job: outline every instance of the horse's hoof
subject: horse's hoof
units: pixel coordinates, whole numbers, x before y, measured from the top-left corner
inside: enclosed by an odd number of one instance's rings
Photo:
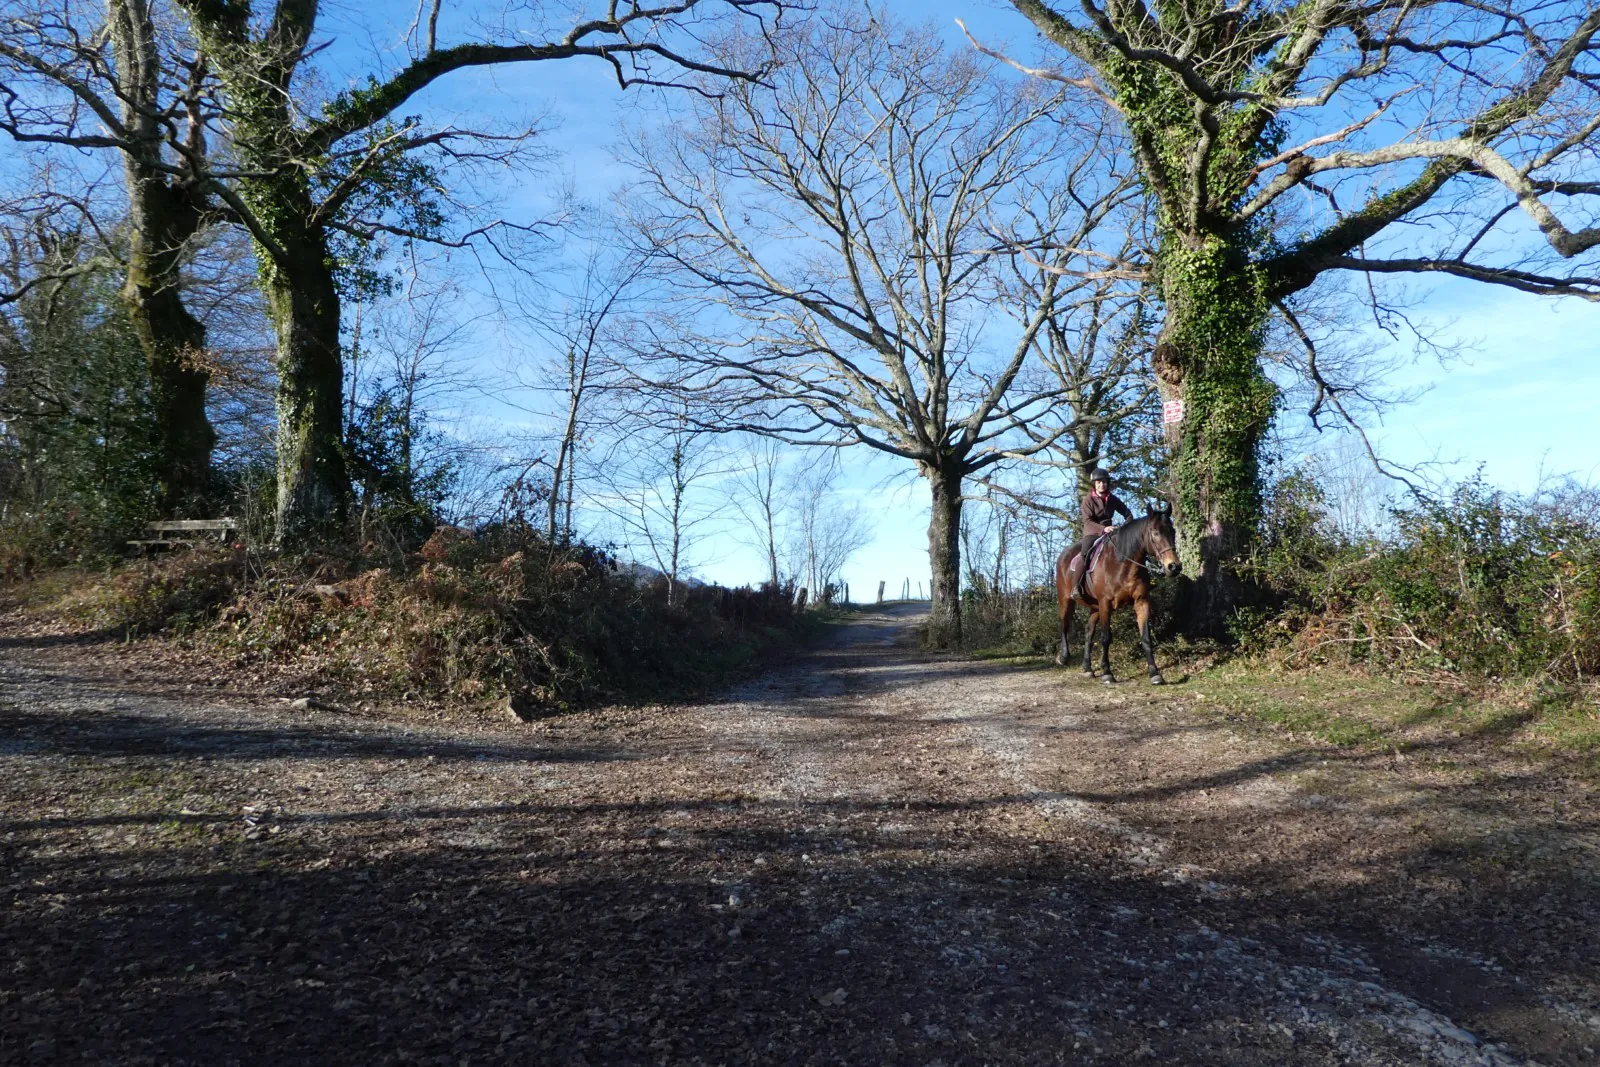
[[[1084,668],[1083,673],[1086,677],[1094,677],[1095,673],[1094,669],[1088,668]]]
[[[1165,683],[1164,677],[1158,673],[1151,676],[1150,681],[1151,685],[1164,685]]]
[[[1059,666],[1066,666],[1066,659],[1058,654],[1054,659],[1054,663]]]
[[[1112,675],[1108,673],[1102,677],[1102,682],[1106,685],[1112,685],[1116,683]]]

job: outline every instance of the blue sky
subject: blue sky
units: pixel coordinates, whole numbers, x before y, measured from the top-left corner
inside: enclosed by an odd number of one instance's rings
[[[1600,305],[1573,299],[1541,298],[1462,280],[1435,287],[1419,310],[1434,323],[1436,334],[1467,346],[1459,358],[1441,367],[1436,360],[1421,360],[1395,377],[1396,386],[1425,388],[1423,396],[1390,412],[1375,435],[1387,456],[1410,464],[1436,458],[1453,462],[1457,473],[1469,473],[1481,462],[1490,481],[1512,489],[1530,490],[1541,476],[1571,476],[1588,483],[1600,478],[1600,337]]]

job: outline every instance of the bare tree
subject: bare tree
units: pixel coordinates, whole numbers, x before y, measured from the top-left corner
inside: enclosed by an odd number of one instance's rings
[[[980,476],[986,502],[1009,513],[1018,506],[1073,524],[1078,521],[1080,499],[1091,488],[1091,471],[1102,466],[1113,471],[1120,489],[1148,496],[1161,495],[1165,479],[1166,445],[1160,432],[1161,402],[1150,372],[1150,305],[1153,295],[1149,285],[1132,285],[1121,273],[1074,280],[1063,311],[1049,317],[1035,340],[1035,358],[1026,372],[1038,388],[1056,387],[1061,398],[1020,430],[1030,439],[1046,443],[1046,447],[1017,461],[998,465]],[[1143,227],[1130,228],[1117,259],[1135,273],[1145,258],[1138,249]],[[1031,280],[1024,276],[1016,283],[1025,287]]]
[[[1351,433],[1344,432],[1327,441],[1307,457],[1307,468],[1327,492],[1329,520],[1339,535],[1351,542],[1378,536],[1385,526],[1385,514],[1394,504],[1395,482],[1384,479],[1369,461],[1362,446]]]
[[[810,591],[814,601],[824,602],[830,599],[849,560],[872,542],[874,530],[859,506],[842,500],[837,485],[838,467],[832,463],[821,468],[798,473],[789,479],[785,491],[790,518],[785,556],[788,573],[801,585]]]
[[[546,502],[547,536],[572,538],[574,506],[583,491],[579,470],[584,460],[585,442],[599,438],[602,423],[614,423],[598,405],[625,383],[617,358],[637,305],[649,297],[648,287],[641,284],[642,262],[636,257],[615,254],[608,229],[593,232],[581,263],[564,278],[553,270],[540,279],[538,288],[518,301],[513,316],[520,332],[538,342],[532,346],[519,343],[505,370],[517,391],[533,394],[534,404],[513,403],[532,414],[553,423],[553,430],[536,434],[532,442],[541,454],[531,464],[549,469],[550,495]]]
[[[1198,625],[1219,630],[1236,595],[1227,562],[1238,554],[1260,517],[1260,448],[1278,399],[1263,367],[1270,318],[1278,314],[1294,327],[1296,297],[1329,272],[1440,273],[1538,293],[1600,299],[1600,273],[1573,263],[1600,243],[1592,207],[1600,185],[1590,177],[1600,137],[1596,38],[1600,8],[1590,3],[1549,4],[1534,0],[1293,0],[1242,6],[1219,0],[1191,0],[1159,7],[1121,0],[1055,6],[1036,0],[1011,3],[1072,60],[1069,68],[1029,72],[1115,103],[1160,220],[1157,286],[1165,311],[1153,362],[1162,396],[1186,409],[1170,431],[1181,542],[1190,571],[1199,575]],[[1314,410],[1342,417],[1346,398],[1339,382],[1324,375],[1312,353],[1305,370],[1320,387]],[[1520,214],[1543,238],[1541,251],[1511,227]]]
[[[964,561],[967,569],[967,585],[981,597],[1005,590],[1009,585],[1008,563],[1019,521],[1014,511],[992,500],[992,491],[988,498],[972,503],[989,505],[964,509],[961,535]]]
[[[676,415],[656,416],[653,422],[640,419],[613,444],[608,460],[597,467],[597,488],[593,502],[614,520],[622,540],[637,558],[648,559],[666,577],[669,603],[680,603],[684,575],[700,557],[700,538],[721,519],[727,501],[720,484],[732,467],[717,436],[696,426],[681,410]]]
[[[739,324],[707,322],[693,335],[667,329],[659,353],[703,402],[706,423],[827,447],[865,445],[912,463],[929,484],[933,606],[930,637],[942,645],[959,639],[959,532],[963,485],[968,477],[1004,459],[1040,453],[1060,435],[1030,438],[1022,431],[1063,396],[1059,382],[1029,382],[1022,372],[1048,319],[1062,311],[1067,279],[1116,271],[1115,256],[1096,247],[1101,229],[1114,229],[1129,188],[1095,129],[1056,121],[1059,100],[1036,85],[998,78],[990,64],[967,53],[945,54],[932,33],[896,28],[880,15],[842,7],[778,40],[779,62],[767,81],[735,84],[719,97],[695,102],[694,122],[640,147],[634,159],[645,180],[627,201],[644,244],[689,301],[708,303]],[[1035,192],[1048,169],[1081,177],[1072,214],[1051,218]],[[1007,275],[1030,270],[1033,284],[1013,288]],[[1021,233],[1038,256],[1015,251]],[[1101,165],[1078,168],[1067,162],[1092,159]],[[726,63],[746,65],[736,50]]]
[[[767,565],[767,582],[773,590],[781,585],[779,557],[784,541],[789,508],[788,479],[783,460],[790,449],[775,438],[753,434],[733,476],[731,488],[732,504],[744,520],[747,543],[762,555]]]
[[[1024,430],[1034,438],[1051,440],[1051,446],[1029,460],[1032,464],[1053,467],[1067,476],[1064,488],[1079,496],[1090,489],[1092,470],[1101,466],[1115,471],[1120,485],[1153,488],[1153,475],[1163,461],[1159,439],[1148,431],[1160,418],[1160,400],[1149,372],[1148,289],[1118,281],[1101,281],[1095,300],[1074,307],[1075,314],[1051,317],[1037,342],[1038,363],[1062,391],[1062,401]]]
[[[481,446],[464,438],[461,426],[445,426],[451,406],[460,404],[476,384],[476,376],[467,363],[464,349],[474,320],[461,312],[463,289],[454,280],[439,277],[434,266],[413,257],[408,285],[398,291],[376,295],[356,308],[347,342],[347,454],[356,457],[360,539],[364,543],[379,530],[374,521],[380,509],[390,515],[389,531],[425,535],[450,496],[457,469],[471,462]],[[372,430],[385,440],[376,464],[363,461],[354,439],[365,435],[370,448]]]

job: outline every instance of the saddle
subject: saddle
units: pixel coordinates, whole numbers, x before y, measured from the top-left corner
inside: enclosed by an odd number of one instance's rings
[[[1098,563],[1111,537],[1111,530],[1100,533],[1085,556],[1082,567],[1079,574],[1077,584],[1077,593],[1085,599],[1092,599],[1088,592],[1088,579],[1091,572]]]

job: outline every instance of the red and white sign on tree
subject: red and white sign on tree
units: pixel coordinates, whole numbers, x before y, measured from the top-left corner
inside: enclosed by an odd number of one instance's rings
[[[1184,416],[1184,403],[1182,399],[1165,401],[1163,407],[1163,422],[1167,424],[1182,422]]]

